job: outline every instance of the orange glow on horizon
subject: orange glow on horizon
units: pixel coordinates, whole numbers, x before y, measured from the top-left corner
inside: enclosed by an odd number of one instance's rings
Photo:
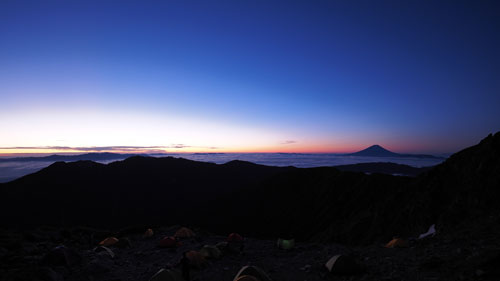
[[[37,147],[30,148],[26,147],[22,148],[0,148],[0,156],[5,157],[13,156],[14,157],[30,155],[64,154],[106,153],[135,154],[188,153],[349,153],[361,150],[354,147],[337,147],[333,148],[333,146],[306,146],[293,144],[295,145],[282,145],[255,147],[216,148],[205,149],[197,147],[189,147],[177,148],[159,149],[155,148],[149,149],[145,148],[131,149],[108,149],[92,149],[92,147],[84,148],[86,150],[69,148],[67,149],[60,149]]]

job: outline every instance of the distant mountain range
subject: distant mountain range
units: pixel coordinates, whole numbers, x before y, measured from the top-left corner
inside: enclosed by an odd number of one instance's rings
[[[58,154],[48,156],[38,157],[26,157],[4,158],[0,158],[0,162],[14,162],[12,161],[21,162],[25,162],[36,161],[45,162],[68,161],[78,161],[82,160],[95,161],[102,161],[109,160],[122,159],[134,156],[148,156],[145,154],[129,154],[107,153],[85,153],[87,154],[67,155],[56,155]]]
[[[444,157],[433,156],[435,155],[421,154],[402,154],[393,152],[386,149],[379,145],[373,145],[371,146],[358,152],[348,154],[344,154],[347,156],[351,156],[372,157],[387,157],[410,158],[436,158],[434,159],[441,158],[441,159]]]
[[[128,154],[110,153],[106,152],[104,153],[91,153],[71,155],[60,155],[56,154],[48,156],[36,157],[24,157],[0,158],[0,163],[5,162],[25,162],[36,161],[43,162],[72,161],[78,161],[82,160],[89,161],[100,161],[124,159],[134,156],[150,156],[147,154]],[[403,154],[392,152],[379,145],[374,145],[362,150],[354,153],[344,154],[342,155],[347,156],[374,157],[414,158],[424,158],[443,159],[445,158],[432,155],[422,154]],[[194,153],[194,155],[221,155],[225,153]],[[286,154],[299,154],[297,153],[283,153]],[[155,156],[160,156],[163,154],[155,154]],[[165,154],[166,157],[169,154]]]

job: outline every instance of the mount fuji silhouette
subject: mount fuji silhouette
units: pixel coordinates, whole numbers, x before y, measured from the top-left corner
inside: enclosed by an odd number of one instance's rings
[[[379,145],[373,145],[365,149],[354,153],[346,154],[344,155],[349,156],[374,157],[390,157],[411,158],[442,158],[433,155],[421,154],[402,154],[393,152],[386,149]]]

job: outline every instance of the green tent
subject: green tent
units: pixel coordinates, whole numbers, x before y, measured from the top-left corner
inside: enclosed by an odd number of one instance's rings
[[[216,246],[210,245],[205,245],[200,251],[201,254],[206,258],[211,258],[216,259],[220,258],[221,254],[221,252]]]
[[[289,239],[289,240],[278,238],[277,243],[278,248],[286,250],[290,250],[290,249],[294,248],[295,244],[295,240],[293,239]]]

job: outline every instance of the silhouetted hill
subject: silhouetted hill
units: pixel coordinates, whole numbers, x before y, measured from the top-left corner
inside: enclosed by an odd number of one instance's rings
[[[0,158],[0,162],[20,162],[39,161],[43,162],[64,161],[77,161],[81,160],[98,161],[113,160],[120,159],[124,159],[130,157],[140,155],[138,154],[128,154],[106,153],[85,153],[87,154],[67,155],[56,155],[58,154],[48,156],[38,157],[24,157],[4,158]]]
[[[240,167],[235,162],[223,165],[169,157],[161,158],[134,156],[122,161],[114,162],[106,165],[88,161],[66,162],[57,162],[40,171],[0,186],[2,211],[7,209],[11,211],[2,214],[2,219],[7,225],[62,224],[60,225],[77,224],[103,226],[120,226],[138,223],[160,223],[168,224],[184,222],[186,218],[197,215],[200,211],[199,207],[222,194],[228,194],[253,184],[271,175],[289,169],[251,164]]]
[[[433,167],[424,167],[418,168],[407,165],[388,162],[375,162],[371,163],[362,163],[346,165],[333,166],[337,169],[343,171],[360,172],[372,174],[373,173],[379,173],[384,174],[406,176],[410,176],[414,177],[432,168]]]
[[[354,153],[346,154],[344,155],[349,156],[374,157],[394,157],[415,158],[441,158],[443,157],[432,156],[434,155],[420,154],[405,154],[395,153],[388,150],[384,148],[379,145],[374,145],[362,150]]]
[[[293,236],[300,240],[331,241],[359,244],[388,240],[395,235],[410,236],[426,231],[429,225],[436,223],[439,229],[451,233],[460,225],[464,228],[480,222],[477,218],[489,219],[499,213],[500,187],[500,133],[489,136],[478,144],[453,155],[443,163],[414,178],[340,171],[331,167],[314,168],[272,167],[241,161],[234,161],[220,165],[171,157],[157,158],[136,156],[106,165],[85,161],[69,163],[58,162],[38,172],[0,186],[0,212],[5,226],[22,226],[48,224],[59,225],[81,225],[104,226],[110,228],[138,224],[160,225],[183,224],[195,225],[220,233],[236,231],[257,237]]]

